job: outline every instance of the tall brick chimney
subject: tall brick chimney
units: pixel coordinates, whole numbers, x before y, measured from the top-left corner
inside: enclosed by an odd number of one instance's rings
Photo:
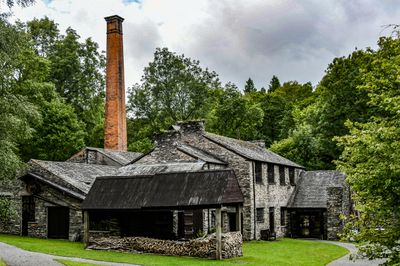
[[[127,141],[126,118],[125,95],[124,70],[123,49],[123,42],[122,23],[124,19],[119,16],[115,15],[113,16],[105,17],[107,24],[107,55],[106,78],[106,96],[105,119],[105,125],[104,148],[120,151],[127,151]]]

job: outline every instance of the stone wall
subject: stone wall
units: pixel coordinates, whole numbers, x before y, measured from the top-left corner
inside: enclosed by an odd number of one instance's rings
[[[83,231],[83,225],[82,212],[80,208],[81,201],[77,199],[70,197],[51,187],[44,184],[38,184],[39,188],[38,190],[39,192],[33,195],[35,203],[35,221],[32,222],[28,222],[28,236],[38,237],[43,238],[47,238],[47,234],[48,210],[49,207],[60,206],[69,208],[69,241],[78,241],[82,239]]]
[[[256,183],[255,188],[255,194],[256,208],[264,208],[264,223],[256,222],[256,238],[259,239],[260,237],[260,231],[266,229],[270,229],[269,212],[269,208],[272,207],[274,208],[274,217],[275,231],[278,237],[282,237],[286,235],[287,231],[287,225],[281,225],[281,209],[286,207],[290,198],[294,192],[295,186],[290,185],[289,178],[289,168],[284,166],[285,174],[285,185],[280,185],[279,172],[279,165],[273,165],[274,169],[274,176],[275,184],[268,184],[268,164],[264,163],[262,165],[262,182]],[[297,168],[295,171],[295,180],[298,180],[299,171]],[[253,165],[254,168],[254,162]]]
[[[22,207],[21,202],[21,192],[23,189],[23,184],[20,180],[16,179],[17,180],[2,180],[0,183],[0,197],[9,200],[11,209],[12,209],[12,213],[11,217],[7,220],[0,220],[0,233],[14,234],[19,235],[21,232]]]
[[[328,187],[327,190],[327,239],[332,240],[339,239],[339,235],[343,229],[343,223],[340,217],[341,214],[344,214],[343,205],[346,200],[344,198],[344,188],[340,187]]]
[[[115,250],[129,252],[144,252],[178,256],[187,256],[215,259],[216,241],[215,234],[211,234],[204,238],[200,238],[187,241],[180,241],[164,240],[141,237],[127,237],[123,238],[115,237],[90,238],[90,242],[89,249],[106,250]],[[242,256],[242,235],[238,232],[229,232],[231,233],[222,234],[222,258],[230,258]]]

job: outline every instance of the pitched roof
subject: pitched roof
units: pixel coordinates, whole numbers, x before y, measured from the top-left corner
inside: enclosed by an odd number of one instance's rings
[[[82,205],[82,209],[88,209],[97,210],[101,209],[112,210],[130,210],[148,208],[175,208],[215,206],[243,203],[243,197],[237,180],[233,170],[214,170],[212,171],[184,172],[170,173],[161,173],[153,175],[148,175],[125,177],[101,177],[97,178]]]
[[[251,142],[235,139],[218,135],[211,133],[207,132],[203,134],[206,138],[246,158],[257,161],[273,163],[283,165],[290,166],[298,168],[304,168],[304,167],[291,161],[256,144]]]
[[[100,176],[111,175],[117,173],[118,167],[103,165],[99,165],[79,163],[68,162],[46,161],[32,159],[29,161],[30,167],[29,173],[30,172],[37,174],[48,180],[63,186],[67,185],[82,193],[82,194],[86,194],[89,190],[96,177]]]
[[[156,173],[175,172],[180,172],[197,171],[202,170],[205,163],[203,162],[174,162],[170,163],[146,164],[132,164],[119,168],[117,176],[147,175],[156,174]]]
[[[207,152],[196,147],[190,145],[184,144],[180,144],[182,145],[178,146],[178,150],[179,150],[193,157],[203,161],[205,162],[217,164],[226,164],[228,163]]]
[[[86,147],[80,151],[76,154],[71,157],[68,161],[74,161],[75,158],[83,153],[87,155],[86,153],[89,151],[95,151],[100,153],[111,160],[122,166],[128,164],[136,159],[141,156],[142,156],[142,153],[134,152],[125,152],[106,149],[94,147]]]
[[[302,172],[294,193],[288,203],[288,207],[295,208],[327,208],[327,188],[332,187],[345,187],[345,175],[343,172],[335,171],[314,171]]]

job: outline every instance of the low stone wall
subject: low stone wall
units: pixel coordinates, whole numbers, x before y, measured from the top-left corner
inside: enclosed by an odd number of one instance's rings
[[[146,252],[177,256],[188,256],[215,259],[216,240],[215,233],[202,238],[200,238],[187,241],[180,241],[164,240],[141,237],[124,237],[126,238],[112,237],[90,238],[90,242],[89,249],[110,250],[115,250],[133,252]],[[222,258],[228,258],[242,256],[242,236],[240,232],[230,232],[228,233],[222,234]]]

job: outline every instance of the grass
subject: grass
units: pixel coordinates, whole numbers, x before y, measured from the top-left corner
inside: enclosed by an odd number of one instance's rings
[[[287,239],[281,239],[277,241],[270,242],[262,241],[255,241],[245,242],[243,246],[244,257],[235,258],[219,261],[187,257],[179,257],[150,254],[145,254],[123,253],[111,251],[85,250],[82,243],[71,242],[64,240],[57,240],[41,239],[0,234],[0,242],[4,242],[26,250],[68,257],[74,257],[113,262],[129,263],[147,265],[183,265],[187,266],[196,265],[233,265],[237,264],[254,265],[305,265],[310,266],[325,265],[331,261],[345,255],[348,251],[344,248],[332,244],[305,240]]]
[[[54,259],[54,261],[56,261],[64,265],[69,266],[98,266],[99,264],[88,263],[76,261],[60,259]]]
[[[0,266],[6,266],[5,262],[0,258]]]

